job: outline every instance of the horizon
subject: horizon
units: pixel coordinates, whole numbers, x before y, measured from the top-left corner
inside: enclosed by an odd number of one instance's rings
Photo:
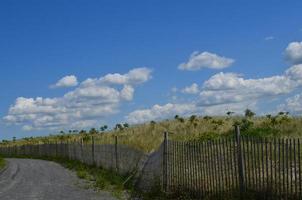
[[[82,1],[69,1],[46,1],[42,3],[34,1],[4,1],[0,3],[1,46],[0,69],[1,90],[0,113],[0,140],[36,136],[45,136],[62,130],[99,128],[103,125],[113,126],[118,123],[138,124],[154,120],[170,119],[177,115],[181,116],[200,115],[220,116],[231,110],[240,116],[247,107],[259,115],[275,114],[281,111],[288,111],[291,115],[300,116],[302,112],[302,16],[299,12],[302,5],[300,1],[287,2],[263,1],[244,2],[240,1],[217,1],[205,2],[193,1],[189,4],[179,1],[171,3],[158,1],[146,2],[90,1],[89,4]]]

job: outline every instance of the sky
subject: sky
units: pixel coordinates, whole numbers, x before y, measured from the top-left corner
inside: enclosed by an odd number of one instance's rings
[[[49,1],[27,0],[2,0],[0,7],[0,139],[8,139],[51,134],[61,130],[98,128],[105,124],[112,127],[117,123],[126,123],[135,124],[171,118],[177,114],[182,116],[199,115],[224,115],[228,110],[240,115],[247,108],[251,109],[259,115],[287,111],[294,115],[300,115],[302,111],[302,1],[259,1],[222,0],[200,1],[171,1],[153,0],[147,1],[85,0],[53,0]]]

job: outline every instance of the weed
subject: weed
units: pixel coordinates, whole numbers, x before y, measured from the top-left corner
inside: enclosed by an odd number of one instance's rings
[[[0,158],[0,170],[4,168],[5,166],[5,161],[1,156]]]

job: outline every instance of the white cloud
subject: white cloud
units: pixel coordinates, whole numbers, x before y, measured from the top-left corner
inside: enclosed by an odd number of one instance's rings
[[[302,94],[298,94],[292,97],[287,98],[284,104],[279,105],[277,109],[279,111],[287,111],[291,113],[292,114],[297,115],[301,115],[302,113]]]
[[[298,84],[302,84],[302,64],[297,64],[299,65],[294,65],[287,70],[286,71],[285,73],[286,77],[287,77],[294,81]]]
[[[219,105],[206,106],[202,107],[202,111],[201,114],[206,115],[216,116],[227,115],[225,114],[229,111],[235,112],[236,115],[244,114],[244,110],[248,108],[253,110],[257,110],[256,102],[252,100],[252,101],[239,102],[235,103],[217,104]]]
[[[187,93],[195,93],[197,100],[192,100],[179,104],[167,104],[162,106],[156,105],[148,109],[139,110],[131,112],[126,118],[135,123],[171,117],[175,114],[197,113],[205,115],[219,115],[224,114],[229,110],[240,113],[247,108],[257,109],[257,103],[262,99],[274,99],[282,95],[286,95],[302,87],[302,42],[293,42],[288,45],[285,51],[286,58],[294,64],[282,74],[273,76],[255,79],[246,79],[241,74],[220,72],[211,77],[200,86],[194,84],[185,88],[180,92]],[[226,58],[216,62],[215,58],[220,57],[207,52],[202,53],[194,52],[187,63],[184,63],[179,66],[180,69],[195,70],[205,67],[222,68],[235,62],[232,59],[228,62],[224,62]],[[287,99],[285,103],[277,108],[282,111],[289,111],[294,114],[302,114],[302,93],[293,97]],[[182,110],[177,110],[178,106],[180,108],[189,108]],[[267,37],[268,40],[273,39],[272,37]]]
[[[298,65],[294,65],[286,70],[284,74],[268,77],[256,79],[245,79],[242,75],[233,73],[219,73],[213,76],[209,80],[205,81],[202,87],[203,90],[200,92],[199,97],[198,106],[206,106],[227,104],[238,103],[242,103],[251,101],[256,102],[260,99],[265,98],[273,98],[293,92],[296,89],[302,86],[302,64]]]
[[[151,79],[151,72],[152,72],[149,68],[143,67],[141,68],[136,68],[131,70],[126,74],[122,74],[116,73],[112,74],[108,74],[98,79],[88,79],[82,83],[80,84],[84,86],[95,85],[137,85],[145,82]]]
[[[179,104],[167,103],[169,104],[161,105],[163,106],[155,104],[152,108],[148,109],[143,109],[132,112],[126,117],[126,119],[129,123],[138,124],[136,123],[141,123],[153,120],[158,120],[163,119],[170,118],[176,115],[189,115],[196,112],[197,108],[194,104]]]
[[[73,75],[68,75],[70,76],[66,76],[62,78],[55,84],[50,86],[50,88],[54,88],[67,87],[73,87],[78,85],[77,77]]]
[[[125,85],[123,89],[121,90],[121,94],[120,94],[122,99],[129,101],[133,99],[134,89],[133,87],[129,85]]]
[[[269,36],[265,37],[265,39],[266,41],[273,40],[276,38],[273,36]]]
[[[197,100],[192,101],[188,100],[182,103],[169,103],[165,105],[156,105],[148,109],[142,109],[131,112],[126,118],[130,123],[140,123],[152,120],[156,120],[170,118],[177,114],[186,116],[190,114],[213,115],[224,115],[228,111],[232,111],[241,114],[246,108],[257,109],[257,104],[260,99],[267,98],[272,99],[289,93],[302,86],[302,64],[292,66],[281,75],[274,76],[256,79],[245,79],[242,75],[233,73],[219,73],[211,77],[206,81],[204,82],[202,86],[196,88],[201,88],[200,92],[196,96]],[[302,96],[301,98],[301,111],[302,109]],[[296,104],[291,107],[298,107]],[[192,86],[186,87],[191,89]]]
[[[197,84],[195,83],[194,82],[191,86],[185,87],[186,88],[182,89],[182,93],[189,94],[195,94],[199,93],[199,88]]]
[[[292,79],[292,76],[274,76],[265,78],[257,79],[245,79],[238,74],[228,73],[220,73],[213,76],[203,84],[203,90],[200,94],[200,105],[210,105],[228,103],[237,102],[241,102],[253,99],[256,100],[260,98],[276,96],[289,93],[295,89],[299,84],[298,82]]]
[[[216,105],[206,106],[199,106],[193,102],[181,103],[168,103],[164,105],[155,105],[148,109],[142,109],[136,110],[130,113],[126,117],[126,121],[130,123],[137,124],[151,121],[152,120],[159,120],[168,119],[178,115],[187,117],[194,114],[199,115],[225,115],[227,111],[232,111],[238,114],[242,114],[246,108],[256,109],[255,102],[249,101],[241,103],[232,103]]]
[[[302,42],[291,42],[287,47],[285,51],[285,55],[287,60],[294,64],[298,64],[302,63]]]
[[[37,130],[44,129],[57,130],[63,128],[82,128],[91,127],[95,125],[104,118],[116,114],[119,110],[119,106],[124,102],[130,101],[133,99],[134,91],[134,87],[147,81],[151,78],[151,71],[146,68],[136,68],[125,74],[117,74],[114,76],[124,80],[120,82],[117,78],[111,79],[109,75],[95,79],[90,78],[81,83],[78,87],[62,96],[55,98],[44,98],[40,97],[34,98],[27,98],[21,97],[17,98],[15,102],[9,109],[8,115],[3,118],[8,124],[22,125],[24,130]]]
[[[235,60],[230,58],[223,57],[213,53],[208,52],[204,52],[200,53],[196,51],[192,53],[188,61],[185,63],[180,64],[178,68],[182,70],[189,70],[193,71],[195,70],[199,70],[203,68],[220,69],[222,69],[228,67],[233,64]]]

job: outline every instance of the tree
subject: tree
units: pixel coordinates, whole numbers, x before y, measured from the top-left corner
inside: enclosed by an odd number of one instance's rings
[[[192,115],[193,116],[190,116],[189,120],[192,124],[197,118],[197,116],[196,115]]]
[[[103,126],[101,126],[100,129],[103,133],[107,128],[108,130],[108,126],[106,125]]]
[[[251,117],[255,116],[255,113],[250,110],[251,109],[246,109],[245,112],[245,117],[249,118],[253,118]]]
[[[129,128],[131,126],[127,123],[125,123],[123,124],[124,128]]]
[[[204,116],[203,119],[205,120],[209,120],[213,118],[210,116]]]
[[[230,116],[235,113],[231,111],[229,111],[226,113],[229,117]]]
[[[89,134],[97,134],[98,133],[96,129],[95,128],[91,128],[89,132]]]
[[[185,121],[184,118],[180,117],[179,119],[178,117],[178,121],[182,123],[186,122]]]
[[[152,120],[153,121],[150,121],[151,126],[152,125],[155,125],[156,123],[156,122]]]
[[[115,130],[121,130],[119,131],[123,130],[123,125],[118,123],[117,125],[116,123]]]
[[[16,137],[14,135],[13,140],[14,143],[16,141]]]

